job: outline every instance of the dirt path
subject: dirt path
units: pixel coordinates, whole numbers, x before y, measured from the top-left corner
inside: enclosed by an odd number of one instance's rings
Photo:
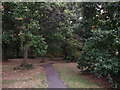
[[[60,79],[58,75],[52,65],[53,64],[47,64],[42,66],[44,67],[46,72],[47,82],[48,88],[67,88],[67,87]]]

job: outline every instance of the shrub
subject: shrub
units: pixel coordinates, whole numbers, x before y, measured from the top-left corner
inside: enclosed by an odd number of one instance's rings
[[[105,76],[107,77],[112,86],[112,87],[116,87],[116,88],[120,87],[120,82],[119,78],[120,78],[119,74],[120,70],[120,59],[118,55],[119,54],[118,49],[119,49],[118,46],[119,42],[118,40],[116,44],[116,39],[119,40],[116,38],[119,38],[115,31],[113,30],[104,30],[104,31],[100,29],[97,30],[94,30],[94,32],[92,32],[92,36],[85,40],[85,42],[83,48],[83,52],[81,56],[81,57],[78,62],[78,68],[81,69],[82,72],[86,72],[91,73],[97,75],[100,79],[100,77]],[[116,53],[117,51],[117,55]]]

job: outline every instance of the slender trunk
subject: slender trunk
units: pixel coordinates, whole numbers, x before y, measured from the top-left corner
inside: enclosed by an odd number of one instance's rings
[[[7,53],[5,45],[3,43],[2,48],[2,60],[4,61],[8,61],[7,57]]]
[[[67,58],[67,53],[65,48],[64,53],[65,56],[64,57],[65,61]]]
[[[16,52],[16,56],[19,57],[20,48],[18,47],[17,46]]]
[[[67,54],[66,47],[65,45],[63,48],[64,60],[67,58]]]
[[[23,65],[28,64],[28,48],[29,48],[27,44],[25,44],[24,47],[24,54]]]
[[[16,58],[16,54],[15,50],[16,52],[15,48],[13,48],[9,51],[13,51],[12,52],[10,56],[12,55],[12,58]]]

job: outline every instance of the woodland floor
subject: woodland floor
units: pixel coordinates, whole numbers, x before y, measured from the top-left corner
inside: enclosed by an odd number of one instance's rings
[[[38,66],[39,62],[40,63],[39,59],[33,60],[31,59],[29,60],[31,64],[32,62],[34,66],[34,69],[28,70],[13,70],[13,68],[18,66],[22,63],[22,59],[10,59],[9,62],[3,62],[2,65],[2,87],[5,88],[46,88],[46,82],[45,73],[42,67]]]
[[[46,88],[48,87],[49,89],[48,79],[50,78],[46,77],[48,73],[52,72],[54,72],[55,76],[51,73],[53,76],[52,78],[57,77],[58,77],[59,81],[64,82],[64,85],[68,86],[70,88],[109,88],[110,86],[106,80],[107,79],[101,78],[103,79],[98,79],[98,78],[92,75],[83,75],[81,74],[79,69],[77,69],[76,64],[77,63],[67,63],[63,61],[59,60],[55,61],[49,61],[49,59],[47,58],[41,59],[43,58],[39,58],[35,59],[29,59],[29,62],[33,64],[34,65],[34,69],[28,70],[13,70],[14,67],[18,66],[22,63],[22,59],[9,59],[9,61],[7,62],[3,62],[2,65],[2,88]],[[52,63],[52,67],[48,65],[51,63]],[[53,70],[49,72],[49,69]],[[41,62],[44,60],[46,62]],[[53,82],[51,83],[55,83],[57,82]],[[45,68],[48,67],[47,69]],[[53,79],[52,81],[54,81]],[[47,65],[49,66],[46,66]]]

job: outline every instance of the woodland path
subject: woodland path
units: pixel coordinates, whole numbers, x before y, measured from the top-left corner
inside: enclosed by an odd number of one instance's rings
[[[60,79],[60,78],[56,72],[53,66],[52,67],[52,63],[48,64],[43,65],[44,68],[46,72],[46,75],[48,88],[67,88],[67,87]]]

